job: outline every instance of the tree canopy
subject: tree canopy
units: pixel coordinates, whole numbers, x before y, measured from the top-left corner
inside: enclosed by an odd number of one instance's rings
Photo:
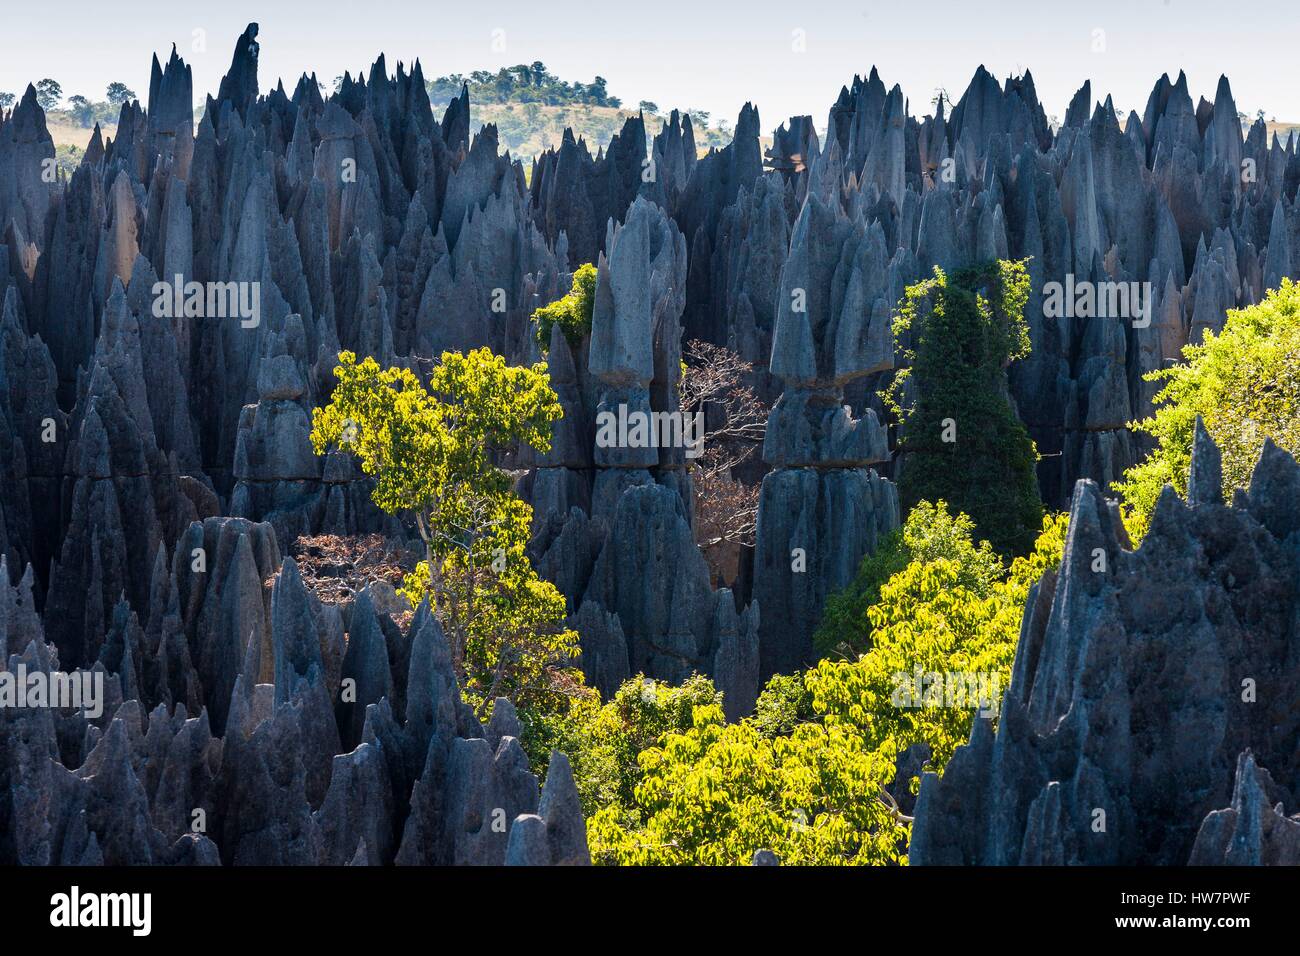
[[[1004,569],[986,545],[975,546],[969,539],[970,521],[947,517],[941,505],[917,507],[900,542],[913,541],[917,555],[884,582],[862,625],[870,630],[870,649],[852,661],[824,661],[803,674],[774,676],[761,695],[753,717],[728,725],[718,702],[707,700],[693,705],[690,726],[672,726],[638,756],[630,802],[625,787],[604,794],[587,828],[594,861],[627,864],[748,864],[757,850],[768,849],[789,864],[892,864],[904,862],[911,826],[894,795],[916,788],[915,779],[895,780],[899,755],[914,747],[927,756],[925,768],[941,773],[956,747],[967,740],[978,712],[995,719],[1000,696],[1009,681],[1025,601],[1032,583],[1061,561],[1066,515],[1047,517],[1033,551]],[[921,682],[919,695],[899,695],[918,672],[941,679]],[[957,676],[978,696],[958,700],[948,691]]]
[[[921,743],[929,750],[929,769],[942,769],[957,746],[967,741],[977,711],[993,718],[1008,684],[1028,592],[1044,571],[1059,564],[1064,545],[1067,514],[1045,517],[1033,550],[990,581],[989,552],[968,542],[954,551],[959,557],[935,556],[917,558],[883,584],[879,601],[867,610],[870,649],[854,662],[823,660],[805,680],[813,694],[815,707],[835,720],[851,722],[860,728],[867,746],[890,745],[899,751]],[[919,686],[900,682],[920,674]]]
[[[638,674],[624,682],[609,701],[602,703],[594,693],[575,701],[568,712],[556,715],[545,714],[526,723],[523,743],[530,756],[530,767],[544,766],[552,748],[567,754],[587,818],[606,806],[633,807],[636,788],[645,774],[637,758],[640,753],[656,745],[665,733],[683,733],[692,728],[696,707],[722,705],[722,696],[709,679],[695,674],[676,686]],[[534,763],[534,752],[542,763]]]
[[[46,113],[57,108],[62,97],[62,87],[58,82],[50,78],[44,78],[35,85],[37,102]]]
[[[119,107],[124,103],[136,99],[137,94],[123,83],[116,81],[108,84],[106,91],[106,100],[111,104]]]
[[[898,487],[904,510],[922,500],[943,501],[972,519],[979,534],[1005,557],[1030,551],[1044,515],[1035,474],[1037,451],[1009,401],[1005,366],[1028,354],[1030,346],[1024,311],[1030,281],[1024,263],[1002,260],[948,274],[936,267],[933,278],[908,287],[894,323],[894,336],[907,363],[883,397],[900,420]]]
[[[579,266],[573,273],[571,290],[559,299],[535,310],[532,317],[537,326],[536,333],[543,351],[549,347],[552,327],[558,323],[570,345],[576,348],[591,331],[595,290],[598,272],[596,266],[591,263],[586,263]]]
[[[622,100],[607,93],[605,77],[595,76],[591,83],[569,82],[552,75],[541,61],[528,64],[518,64],[493,71],[477,70],[467,74],[452,74],[427,81],[427,91],[433,104],[444,104],[460,94],[462,87],[468,87],[472,102],[487,103],[537,103],[554,106],[575,104],[596,106],[621,107]]]
[[[845,589],[828,597],[823,617],[814,636],[814,645],[820,656],[863,652],[868,649],[870,633],[868,611],[881,601],[881,589],[894,575],[902,573],[913,563],[932,564],[940,560],[952,562],[957,583],[971,593],[983,597],[988,595],[993,584],[1005,574],[1003,563],[987,541],[974,542],[975,524],[964,514],[951,515],[944,500],[933,504],[922,500],[911,510],[904,525],[889,534],[874,551],[863,558],[854,578]]]
[[[411,515],[425,547],[425,557],[406,579],[402,590],[414,604],[428,596],[447,633],[466,697],[485,713],[497,696],[509,696],[519,708],[560,706],[569,689],[582,682],[570,664],[577,655],[577,634],[564,626],[565,600],[553,585],[538,578],[525,553],[532,517],[531,508],[512,493],[510,476],[493,461],[495,456],[523,442],[541,451],[549,450],[551,424],[563,414],[542,362],[530,368],[512,367],[484,347],[466,354],[444,351],[427,388],[410,368],[381,369],[372,357],[358,363],[353,352],[340,352],[336,387],[327,406],[313,410],[312,443],[318,455],[335,448],[355,456],[374,483],[372,498],[385,513]]]
[[[1114,487],[1122,496],[1130,529],[1138,537],[1144,533],[1163,485],[1171,484],[1180,495],[1186,495],[1196,417],[1200,417],[1221,451],[1224,499],[1230,500],[1234,489],[1246,487],[1266,437],[1293,455],[1300,455],[1300,285],[1284,278],[1279,289],[1269,291],[1262,302],[1241,310],[1229,310],[1222,332],[1207,331],[1202,342],[1184,347],[1185,363],[1150,372],[1146,379],[1165,383],[1154,399],[1158,406],[1154,417],[1131,423],[1130,427],[1153,435],[1158,445],[1144,461],[1128,470]]]

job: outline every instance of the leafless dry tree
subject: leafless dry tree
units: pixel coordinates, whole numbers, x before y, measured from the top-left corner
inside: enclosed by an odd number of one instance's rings
[[[768,409],[756,396],[749,382],[753,366],[728,348],[694,339],[685,345],[684,356],[687,368],[681,385],[681,408],[684,413],[705,412],[706,428],[703,452],[691,462],[696,499],[696,538],[716,579],[731,581],[740,545],[753,545],[760,487],[735,479],[733,471],[756,454],[764,438]]]

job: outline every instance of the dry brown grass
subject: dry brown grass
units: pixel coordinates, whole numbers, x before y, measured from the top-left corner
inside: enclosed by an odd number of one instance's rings
[[[68,145],[84,150],[89,143],[94,129],[82,127],[55,117],[48,117],[47,126],[56,147]],[[116,126],[101,126],[101,135],[106,139],[116,136]]]

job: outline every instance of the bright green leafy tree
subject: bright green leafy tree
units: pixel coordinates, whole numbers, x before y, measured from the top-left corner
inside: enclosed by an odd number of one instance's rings
[[[532,509],[512,493],[510,476],[493,462],[496,455],[523,442],[543,452],[549,448],[551,424],[563,414],[542,362],[530,368],[513,367],[484,347],[466,354],[444,351],[427,388],[410,368],[381,369],[372,357],[358,362],[353,352],[340,352],[336,387],[327,406],[313,410],[312,443],[318,455],[334,447],[354,455],[374,481],[373,500],[386,513],[411,515],[425,546],[425,557],[403,583],[403,592],[415,603],[429,596],[449,638],[465,695],[483,714],[497,696],[509,696],[520,708],[563,709],[569,689],[582,683],[570,665],[578,653],[576,633],[564,627],[565,600],[555,587],[537,576],[525,554]]]
[[[889,534],[876,550],[862,559],[854,578],[845,589],[828,597],[823,617],[814,636],[814,644],[819,656],[858,654],[868,650],[870,630],[867,610],[880,601],[882,587],[892,577],[917,562],[927,564],[943,558],[953,562],[961,585],[972,593],[985,596],[1005,572],[1002,562],[987,541],[974,542],[974,523],[965,514],[950,515],[946,502],[920,501],[912,508],[904,525]]]
[[[631,807],[635,801],[635,788],[644,775],[637,758],[641,752],[655,745],[665,733],[684,733],[692,727],[696,707],[722,704],[722,697],[708,678],[694,674],[678,687],[638,675],[624,682],[610,700],[602,704],[594,694],[575,701],[568,712],[558,715],[543,714],[524,726],[524,742],[532,767],[534,750],[544,762],[552,748],[568,754],[586,817],[605,806]]]
[[[690,730],[671,733],[639,757],[644,776],[635,789],[637,825],[626,827],[620,807],[604,807],[588,821],[588,838],[595,862],[640,865],[745,865],[759,849],[771,849],[787,865],[823,865],[898,862],[909,830],[881,794],[894,774],[894,755],[884,750],[868,751],[852,725],[802,722],[787,736],[764,737],[750,721],[727,725],[720,705],[697,706]]]
[[[812,696],[805,683],[802,673],[773,675],[758,697],[752,719],[755,728],[765,737],[773,738],[791,733],[797,725],[817,719]]]
[[[1293,455],[1300,455],[1300,285],[1283,278],[1280,289],[1269,291],[1262,302],[1240,310],[1229,310],[1222,333],[1207,331],[1201,344],[1184,347],[1185,363],[1149,372],[1146,379],[1165,383],[1154,399],[1159,406],[1154,417],[1129,425],[1154,436],[1158,444],[1146,460],[1130,469],[1114,487],[1123,497],[1130,529],[1138,538],[1144,533],[1163,485],[1172,484],[1179,494],[1186,495],[1196,416],[1200,416],[1221,451],[1223,490],[1228,501],[1234,489],[1246,487],[1266,437]]]
[[[1035,477],[1036,448],[1009,402],[1005,368],[1011,361],[1027,356],[1030,346],[1024,312],[1030,282],[1024,263],[1001,260],[947,275],[937,267],[933,278],[908,287],[894,323],[894,333],[908,363],[883,397],[901,421],[899,494],[905,510],[922,500],[943,500],[973,520],[980,534],[1004,557],[1030,551],[1044,515]]]
[[[1033,551],[993,577],[986,550],[967,545],[963,557],[917,558],[882,587],[879,601],[867,611],[870,650],[853,662],[825,660],[806,674],[805,682],[813,694],[815,707],[830,721],[848,721],[859,728],[869,748],[886,744],[899,752],[917,743],[929,748],[929,769],[942,769],[957,746],[967,741],[977,712],[994,718],[1009,680],[1028,590],[1046,570],[1060,564],[1067,514],[1046,517]],[[953,700],[949,688],[963,696]],[[918,683],[904,683],[920,674]]]
[[[917,507],[911,537],[928,547],[939,539],[965,536],[964,542],[944,544],[939,553],[924,550],[880,587],[879,601],[867,611],[871,649],[854,661],[825,661],[801,675],[775,676],[760,697],[754,717],[727,726],[716,703],[696,706],[691,727],[667,731],[656,745],[641,752],[632,804],[611,801],[589,818],[588,838],[597,862],[641,864],[745,864],[758,849],[771,849],[788,864],[887,864],[903,862],[910,824],[886,789],[890,785],[915,787],[916,781],[895,781],[897,756],[912,745],[925,745],[931,754],[926,768],[940,773],[956,747],[968,739],[976,713],[996,714],[997,699],[932,702],[900,699],[897,689],[919,668],[926,673],[988,675],[990,687],[1000,694],[1009,680],[1024,605],[1032,584],[1061,561],[1066,515],[1047,517],[1034,549],[1004,571],[984,547],[969,543],[969,521],[939,517],[940,507]]]
[[[535,310],[532,318],[537,324],[536,334],[543,349],[549,348],[552,326],[558,323],[571,346],[577,347],[591,330],[594,298],[597,278],[597,269],[592,263],[581,264],[574,273],[570,292],[556,301]]]

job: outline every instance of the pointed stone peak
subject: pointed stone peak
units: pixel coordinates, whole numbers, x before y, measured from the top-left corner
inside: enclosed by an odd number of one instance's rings
[[[1196,417],[1187,496],[1188,503],[1193,506],[1223,504],[1221,455],[1217,445],[1209,434],[1200,415]]]
[[[241,117],[246,116],[247,108],[259,96],[257,70],[260,47],[257,38],[260,26],[254,22],[249,24],[236,43],[229,70],[221,81],[217,100],[229,100]]]
[[[105,148],[100,125],[96,122],[89,142],[83,155],[82,164],[92,168],[104,159]]]

